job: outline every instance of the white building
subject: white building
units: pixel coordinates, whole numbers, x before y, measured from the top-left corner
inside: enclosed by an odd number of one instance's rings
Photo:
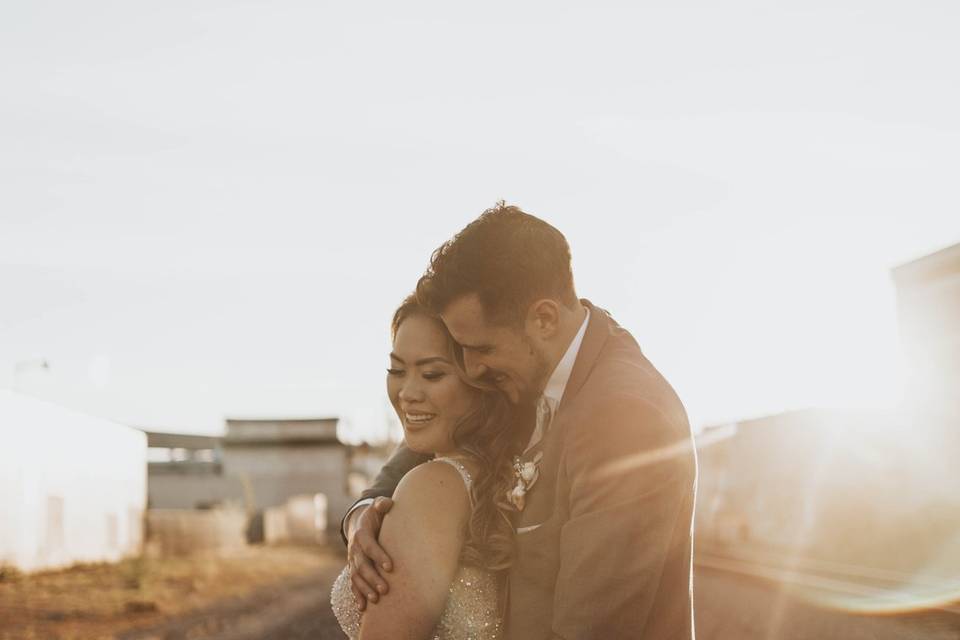
[[[924,427],[948,453],[947,464],[952,461],[960,441],[957,433],[960,422],[960,394],[956,393],[960,385],[960,243],[898,267],[892,271],[897,291],[898,315],[901,337],[907,364],[910,396],[912,404],[925,421]]]
[[[11,565],[23,571],[30,571],[67,566],[79,562],[115,561],[140,551],[143,539],[143,522],[146,504],[147,448],[146,435],[139,430],[67,409],[54,404],[7,390],[0,390],[0,565]]]

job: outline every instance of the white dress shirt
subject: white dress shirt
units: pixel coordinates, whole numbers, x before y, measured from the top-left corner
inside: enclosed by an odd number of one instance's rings
[[[585,307],[585,316],[579,329],[569,345],[565,353],[556,366],[547,382],[541,397],[548,405],[550,419],[555,415],[563,396],[583,341],[590,317],[590,310]],[[537,424],[525,451],[536,445],[542,438],[551,425],[549,420],[544,424]]]

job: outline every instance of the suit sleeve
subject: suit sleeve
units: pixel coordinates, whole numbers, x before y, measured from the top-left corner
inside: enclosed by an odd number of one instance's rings
[[[431,458],[431,456],[417,453],[406,447],[405,443],[401,442],[390,458],[381,469],[371,486],[361,494],[361,498],[348,509],[341,520],[340,530],[343,541],[347,544],[344,526],[346,518],[360,501],[371,500],[377,497],[391,497],[401,478],[410,470]]]
[[[666,609],[677,608],[676,620],[689,615],[689,603],[685,615],[677,601],[689,602],[681,589],[689,593],[690,532],[696,472],[695,458],[689,426],[682,411],[669,415],[642,399],[624,395],[615,399],[569,430],[563,471],[569,487],[569,520],[562,526],[560,536],[560,565],[555,591],[553,630],[558,638],[656,638]]]

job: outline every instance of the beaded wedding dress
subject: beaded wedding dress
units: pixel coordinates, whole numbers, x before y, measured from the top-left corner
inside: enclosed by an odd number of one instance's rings
[[[448,590],[447,601],[439,622],[429,637],[433,640],[496,640],[502,637],[501,628],[498,612],[498,597],[497,582],[493,574],[477,567],[461,564]],[[345,567],[334,583],[331,594],[331,605],[339,623],[350,640],[358,639],[362,614],[355,601],[352,593],[349,569]],[[472,479],[467,469],[456,459],[442,457],[434,459],[452,465],[458,470],[470,495]]]

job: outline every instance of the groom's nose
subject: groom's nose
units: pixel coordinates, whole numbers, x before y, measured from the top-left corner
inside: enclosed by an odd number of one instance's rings
[[[466,352],[464,355],[464,366],[466,374],[472,379],[481,379],[487,372],[488,368],[479,361],[476,354]]]

